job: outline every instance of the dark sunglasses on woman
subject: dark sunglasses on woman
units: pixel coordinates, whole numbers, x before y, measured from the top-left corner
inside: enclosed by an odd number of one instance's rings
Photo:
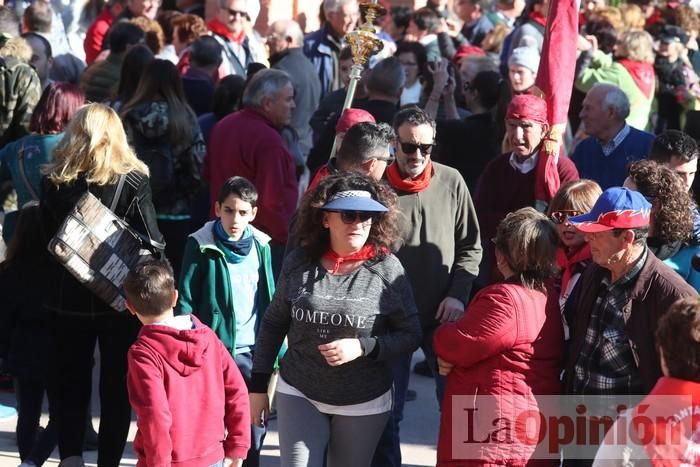
[[[549,218],[556,224],[562,224],[568,221],[570,217],[580,216],[585,213],[580,211],[574,210],[559,210],[551,213]]]
[[[364,223],[370,220],[374,221],[379,214],[375,212],[357,211],[329,211],[332,212],[336,212],[340,214],[342,222],[347,225],[358,223]]]

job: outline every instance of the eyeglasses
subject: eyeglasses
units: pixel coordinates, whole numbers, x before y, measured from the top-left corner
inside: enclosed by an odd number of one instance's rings
[[[239,16],[245,18],[249,17],[248,16],[247,12],[233,9],[227,9],[228,12],[231,17]]]
[[[431,154],[432,150],[434,146],[434,143],[420,144],[399,141],[400,146],[402,150],[405,154],[411,154],[415,153],[420,148],[421,153],[427,155]]]
[[[584,214],[585,213],[580,211],[574,210],[560,210],[559,211],[555,211],[550,214],[551,221],[557,224],[562,224],[568,221],[570,217],[572,217]]]
[[[378,216],[379,214],[374,212],[358,211],[328,211],[333,212],[340,214],[342,222],[347,225],[359,223],[365,223],[370,220],[373,222]]]

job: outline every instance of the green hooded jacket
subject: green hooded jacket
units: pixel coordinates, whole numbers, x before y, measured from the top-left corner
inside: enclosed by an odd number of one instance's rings
[[[179,287],[179,296],[176,314],[194,314],[214,331],[233,356],[236,346],[236,321],[233,303],[233,293],[229,271],[225,256],[216,243],[213,231],[214,221],[209,221],[200,229],[189,236],[185,248]],[[271,265],[270,237],[251,226],[253,230],[254,243],[260,262],[257,302],[257,327],[262,321],[262,316],[269,304],[275,289]]]

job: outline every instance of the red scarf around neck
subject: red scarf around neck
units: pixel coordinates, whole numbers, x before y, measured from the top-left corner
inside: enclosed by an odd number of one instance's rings
[[[529,19],[535,22],[544,27],[546,27],[547,21],[547,17],[546,17],[540,13],[535,11],[531,11],[528,16],[528,20]]]
[[[561,291],[563,292],[567,290],[567,286],[573,274],[575,265],[583,261],[590,260],[592,256],[590,246],[587,242],[578,249],[567,254],[564,247],[557,248],[556,259],[558,265],[562,270]]]
[[[640,89],[647,99],[652,99],[655,87],[655,76],[654,69],[652,64],[626,59],[621,59],[617,62],[626,69],[639,89]]]
[[[337,274],[342,266],[344,262],[361,261],[371,259],[377,256],[380,250],[374,245],[370,244],[367,244],[358,251],[346,256],[340,256],[330,248],[322,255],[322,258],[334,263],[331,272],[333,274]]]
[[[212,18],[207,24],[208,29],[214,33],[218,35],[222,36],[233,42],[237,43],[238,45],[242,44],[246,36],[245,31],[241,31],[240,33],[236,34],[231,31],[228,27],[216,18]]]
[[[400,191],[412,193],[423,192],[430,184],[433,173],[432,160],[428,160],[424,170],[418,178],[414,179],[403,179],[399,171],[398,164],[395,162],[389,166],[386,172],[388,181],[393,188]]]

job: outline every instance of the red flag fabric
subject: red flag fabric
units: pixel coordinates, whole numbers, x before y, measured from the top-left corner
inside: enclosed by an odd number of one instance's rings
[[[563,146],[563,138],[566,127],[568,110],[575,76],[576,50],[576,43],[578,35],[578,15],[579,5],[576,0],[550,0],[549,10],[536,85],[543,93],[547,102],[550,130],[543,145],[538,162],[536,174],[535,197],[538,207],[546,206],[559,188],[560,182],[557,167],[558,158]]]

